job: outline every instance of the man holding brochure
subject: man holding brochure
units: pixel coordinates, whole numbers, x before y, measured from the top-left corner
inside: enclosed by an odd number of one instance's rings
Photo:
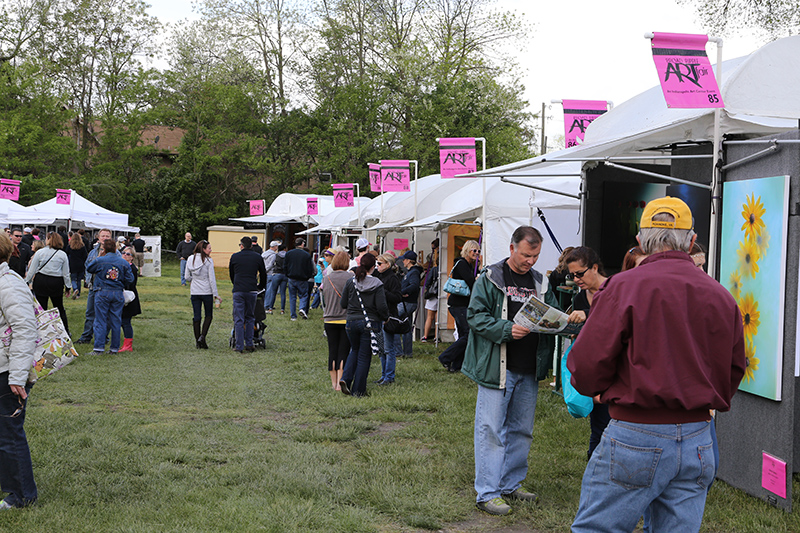
[[[463,373],[478,384],[474,432],[475,476],[474,486],[477,493],[477,507],[490,514],[505,515],[511,511],[508,500],[536,501],[538,496],[521,488],[521,484],[527,474],[527,459],[530,449],[539,381],[547,376],[554,347],[554,336],[537,334],[515,322],[513,317],[532,295],[552,306],[556,306],[556,299],[545,276],[532,269],[541,251],[542,237],[538,230],[529,226],[521,226],[514,231],[511,240],[509,257],[484,269],[474,284],[466,318],[471,330],[462,368]]]

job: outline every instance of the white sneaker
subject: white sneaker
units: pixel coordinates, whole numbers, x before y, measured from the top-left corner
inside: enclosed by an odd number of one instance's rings
[[[304,319],[308,319],[308,317],[306,313],[303,309],[300,309],[298,312],[299,315]]]

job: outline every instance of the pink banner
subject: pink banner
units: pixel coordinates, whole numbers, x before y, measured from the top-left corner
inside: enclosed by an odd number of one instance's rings
[[[7,199],[15,201],[19,201],[20,184],[20,180],[4,179],[0,179],[0,199]]]
[[[405,239],[395,238],[394,240],[393,249],[397,251],[399,251],[409,247],[409,239]]]
[[[724,106],[714,73],[705,50],[708,39],[707,35],[656,33],[651,41],[653,57],[668,108],[723,108]]]
[[[57,189],[56,200],[56,204],[66,205],[70,205],[71,199],[71,190]]]
[[[319,215],[318,204],[318,198],[314,197],[308,197],[307,200],[307,215]]]
[[[352,183],[346,184],[334,184],[333,189],[334,203],[335,207],[345,207],[354,206],[354,192],[353,194],[354,187]]]
[[[381,168],[379,164],[368,163],[369,170],[370,192],[381,192]]]
[[[579,144],[578,140],[583,141],[585,133],[586,127],[597,118],[606,112],[608,106],[607,101],[585,100],[562,100],[564,118],[565,138],[565,147],[568,148]]]
[[[384,192],[406,192],[410,191],[410,169],[409,160],[380,160],[381,168],[381,176]]]
[[[787,495],[787,463],[765,452],[762,452],[762,487],[785,499]]]
[[[441,178],[446,179],[454,178],[458,174],[474,173],[477,169],[477,163],[475,142],[475,138],[439,138],[440,170]]]
[[[249,200],[249,208],[251,216],[257,216],[264,215],[265,211],[265,200]]]

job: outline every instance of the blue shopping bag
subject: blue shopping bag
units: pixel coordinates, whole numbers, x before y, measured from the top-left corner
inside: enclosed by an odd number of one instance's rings
[[[561,360],[561,376],[563,396],[569,413],[575,418],[585,418],[590,414],[594,407],[594,403],[591,397],[584,396],[577,392],[571,382],[571,373],[567,366],[567,358],[574,344],[570,344]]]

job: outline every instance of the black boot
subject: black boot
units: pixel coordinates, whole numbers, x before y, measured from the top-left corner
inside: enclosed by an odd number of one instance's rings
[[[193,324],[194,336],[196,340],[196,348],[202,348],[201,343],[202,339],[201,332],[201,322],[199,321],[193,321]]]
[[[208,332],[210,328],[211,323],[213,319],[212,317],[206,316],[204,319],[202,326],[201,345],[200,347],[204,349],[209,349],[206,341]]]

